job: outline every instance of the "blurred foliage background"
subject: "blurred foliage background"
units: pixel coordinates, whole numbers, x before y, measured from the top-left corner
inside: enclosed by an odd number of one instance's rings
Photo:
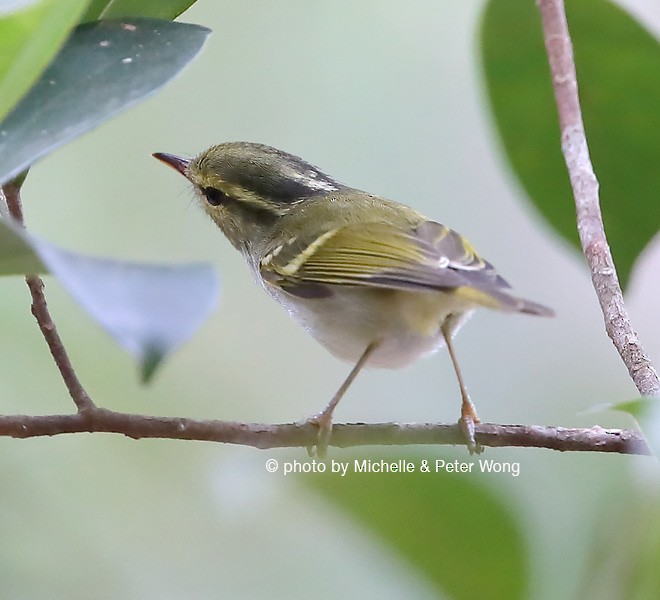
[[[636,391],[603,330],[602,319],[583,259],[542,217],[526,195],[502,149],[490,107],[479,40],[492,22],[482,23],[486,2],[305,1],[241,2],[200,0],[179,18],[214,30],[201,55],[164,91],[34,165],[22,191],[27,224],[33,233],[77,251],[128,259],[165,262],[208,261],[222,274],[221,304],[197,334],[162,366],[149,387],[140,386],[136,365],[51,279],[46,280],[49,305],[81,379],[98,405],[122,411],[258,422],[291,422],[321,409],[349,368],[332,358],[256,287],[241,258],[199,210],[184,181],[149,157],[155,151],[192,155],[214,143],[233,140],[260,141],[302,156],[343,182],[411,205],[466,235],[522,295],[554,307],[558,318],[542,320],[481,311],[461,332],[456,345],[469,388],[484,421],[623,428],[635,425],[625,414],[587,411],[593,406],[634,398]],[[660,520],[656,459],[515,449],[487,449],[486,459],[520,462],[520,474],[336,475],[266,473],[266,459],[309,461],[303,451],[256,449],[163,440],[132,441],[115,435],[82,435],[26,440],[0,439],[0,596],[8,598],[290,598],[359,596],[366,598],[655,598],[660,585],[654,566],[660,557],[656,534]],[[74,410],[29,312],[28,293],[20,276],[0,280],[0,412],[46,414]],[[358,379],[336,413],[337,421],[450,421],[456,419],[459,397],[448,357],[442,352],[401,371],[367,371]],[[646,247],[631,273],[626,295],[631,317],[651,356],[660,357],[660,321],[657,317],[660,253],[657,241]],[[364,448],[350,451],[331,450],[330,459],[470,460],[464,448]],[[656,39],[660,30],[660,10],[653,0],[628,0],[624,5]],[[658,92],[658,75],[641,69],[638,78]],[[514,28],[498,32],[506,43],[519,34]],[[534,128],[534,117],[507,127]],[[599,57],[604,63],[616,57],[614,46]],[[594,0],[593,29],[603,14]],[[553,200],[570,206],[572,199],[565,193]],[[555,113],[540,113],[538,119],[556,122]]]

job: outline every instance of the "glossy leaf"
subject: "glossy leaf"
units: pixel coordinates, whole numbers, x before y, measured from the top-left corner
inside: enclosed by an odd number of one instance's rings
[[[87,4],[87,0],[37,0],[30,2],[14,2],[4,8],[0,2],[0,120],[2,120],[36,80],[65,41]]]
[[[505,598],[512,600],[528,597],[529,567],[522,534],[512,509],[504,504],[484,483],[483,479],[478,481],[465,474],[434,472],[435,464],[432,459],[432,473],[394,473],[378,473],[356,472],[354,458],[343,454],[336,459],[350,464],[345,477],[330,473],[306,476],[302,480],[314,489],[321,492],[358,522],[375,533],[381,540],[387,543],[442,592],[457,600],[475,600],[485,598]],[[419,468],[421,459],[412,459]],[[360,456],[357,461],[362,462],[366,457]]]
[[[125,349],[137,357],[140,362],[143,380],[147,381],[165,355],[185,341],[200,326],[216,303],[218,292],[218,278],[210,266],[199,264],[172,266],[144,264],[88,256],[68,251],[30,235],[6,221],[0,220],[0,274],[34,273],[47,271],[53,274],[74,299]]]
[[[0,125],[0,182],[6,182],[41,157],[67,142],[84,133],[148,96],[169,81],[197,54],[209,33],[208,29],[196,25],[149,19],[134,19],[130,21],[95,22],[78,27],[60,53],[28,94]]]
[[[81,21],[85,22],[100,19],[114,19],[132,17],[147,17],[172,20],[177,17],[194,4],[195,0],[93,0]]]
[[[660,228],[660,203],[656,200],[660,187],[660,145],[657,141],[660,131],[660,44],[626,12],[605,0],[568,0],[566,4],[568,21],[574,45],[580,95],[593,164],[601,185],[601,202],[605,226],[622,284],[627,283],[635,260]],[[560,149],[560,134],[538,11],[535,3],[524,0],[490,0],[485,10],[481,30],[481,50],[488,95],[499,134],[508,159],[532,201],[557,231],[574,245],[579,247],[572,194]]]

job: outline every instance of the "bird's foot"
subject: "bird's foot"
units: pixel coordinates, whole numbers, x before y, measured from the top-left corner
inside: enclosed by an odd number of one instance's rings
[[[310,457],[317,457],[321,459],[325,458],[332,432],[332,415],[323,411],[301,422],[301,425],[314,425],[319,429],[315,446],[307,446],[307,452]]]
[[[464,395],[462,399],[461,417],[458,422],[465,437],[468,450],[471,455],[476,454],[480,454],[484,451],[484,447],[475,441],[475,425],[480,423],[475,407],[467,395]]]

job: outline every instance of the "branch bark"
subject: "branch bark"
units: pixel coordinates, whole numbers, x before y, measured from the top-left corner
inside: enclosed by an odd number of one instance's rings
[[[64,415],[29,416],[22,415],[0,416],[0,436],[23,438],[85,432],[103,432],[121,434],[134,439],[151,438],[209,441],[251,446],[261,449],[314,446],[318,440],[318,427],[308,423],[276,424],[260,424],[127,414],[97,408],[76,414]],[[640,433],[632,430],[604,429],[597,426],[583,429],[537,426],[483,424],[475,425],[475,439],[480,445],[495,447],[532,447],[566,451],[606,452],[650,455],[651,451]],[[343,448],[370,445],[465,445],[465,435],[458,424],[407,424],[387,423],[369,424],[334,424],[330,446]]]
[[[656,371],[631,325],[625,306],[622,292],[605,232],[600,208],[599,187],[590,158],[579,99],[577,79],[572,47],[563,0],[538,0],[560,125],[562,148],[572,187],[576,206],[578,229],[582,247],[590,269],[593,284],[603,313],[606,330],[641,395],[651,396],[660,394],[660,382]]]

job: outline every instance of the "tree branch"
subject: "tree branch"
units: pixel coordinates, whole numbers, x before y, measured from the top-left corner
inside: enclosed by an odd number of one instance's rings
[[[58,435],[68,433],[97,432],[118,433],[134,439],[151,438],[210,441],[250,446],[262,449],[289,447],[310,447],[317,443],[318,427],[308,423],[276,424],[250,424],[234,422],[151,416],[121,413],[97,408],[77,414],[37,416],[0,416],[0,435],[21,438]],[[483,446],[500,447],[511,446],[544,448],[562,451],[584,451],[632,454],[652,454],[640,433],[632,430],[604,429],[597,427],[582,429],[569,429],[557,427],[483,424],[475,425],[475,440]],[[404,424],[388,423],[368,424],[335,424],[330,442],[331,446],[342,448],[369,445],[465,445],[464,434],[458,424]]]
[[[44,292],[44,282],[39,276],[27,275],[26,280],[32,299],[31,311],[37,322],[68,390],[79,412],[96,409],[95,406],[78,379],[75,371],[49,312]],[[10,215],[20,224],[24,225],[22,208],[20,196],[20,184],[13,182],[5,184],[2,188]]]
[[[577,82],[571,44],[562,0],[539,0],[545,38],[562,133],[562,147],[574,192],[580,238],[604,316],[606,329],[642,396],[658,394],[660,386],[657,375],[630,324],[602,223],[598,194],[598,185],[589,156],[577,91]],[[122,434],[135,439],[154,438],[211,441],[251,446],[262,449],[284,447],[309,447],[317,444],[318,428],[310,423],[299,423],[272,425],[186,419],[119,413],[96,407],[80,384],[48,311],[40,277],[30,276],[26,278],[33,299],[32,310],[70,393],[78,409],[78,414],[35,416],[0,416],[0,436],[23,438],[85,432],[102,432]],[[640,433],[632,430],[574,429],[556,427],[485,424],[475,425],[475,439],[480,445],[495,447],[509,446],[546,448],[562,451],[580,451],[651,454],[651,450]],[[465,445],[464,434],[458,424],[359,424],[334,425],[330,445],[337,447],[372,445]],[[20,183],[3,186],[10,214],[22,223]]]
[[[579,100],[576,71],[563,0],[538,0],[561,131],[562,149],[572,185],[577,214],[578,229],[583,251],[590,268],[592,280],[604,317],[606,331],[626,366],[631,377],[641,395],[646,396],[658,395],[660,391],[660,380],[631,325],[625,306],[614,263],[604,230],[599,201],[599,187],[590,158]]]

